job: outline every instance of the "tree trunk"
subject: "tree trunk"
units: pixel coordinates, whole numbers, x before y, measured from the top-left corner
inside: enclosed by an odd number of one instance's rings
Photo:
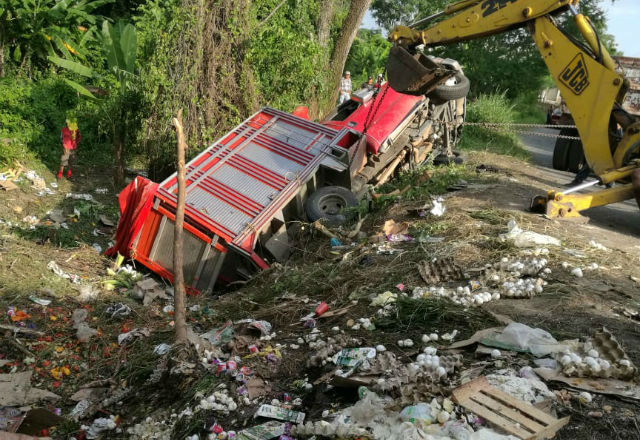
[[[183,269],[183,231],[185,204],[185,157],[186,143],[183,130],[182,117],[182,109],[180,109],[176,117],[172,121],[177,133],[177,181],[178,185],[177,204],[174,234],[173,265],[174,279],[174,315],[176,338],[176,344],[187,344],[185,296],[186,298]]]
[[[6,45],[5,45],[3,29],[0,26],[0,78],[6,77],[5,76],[5,55]]]
[[[334,0],[322,0],[320,4],[320,8],[319,15],[317,23],[317,34],[318,42],[321,47],[326,47],[328,43],[330,35],[331,24],[333,16],[334,6]]]
[[[122,124],[124,118],[119,118],[113,128],[114,156],[115,161],[114,182],[116,188],[121,188],[124,181],[124,159],[123,155],[124,145],[124,136]]]
[[[330,63],[330,75],[331,81],[330,85],[333,89],[331,95],[331,104],[337,100],[339,90],[339,82],[342,75],[349,51],[356,36],[361,23],[372,0],[351,0],[348,13],[345,19],[334,48]]]

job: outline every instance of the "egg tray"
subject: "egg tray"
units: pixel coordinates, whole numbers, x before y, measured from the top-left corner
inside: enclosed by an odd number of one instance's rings
[[[428,284],[435,284],[447,282],[459,281],[466,278],[460,266],[458,266],[450,256],[432,261],[422,260],[418,265],[418,270],[423,280]]]
[[[371,367],[366,371],[366,375],[372,375],[380,377],[384,377],[384,382],[373,386],[374,390],[385,391],[400,389],[408,385],[420,383],[423,384],[435,384],[443,381],[458,368],[462,365],[462,355],[449,355],[439,357],[439,362],[448,374],[440,377],[434,368],[433,370],[422,368],[416,371],[409,369],[407,365],[403,364],[397,360],[394,354],[389,352],[380,353],[371,363]]]
[[[584,366],[572,364],[562,369],[563,373],[568,376],[607,378],[612,378],[626,380],[633,378],[638,372],[637,367],[632,363],[628,366],[620,365],[618,361],[625,360],[629,360],[621,345],[608,329],[604,328],[594,333],[592,337],[582,346],[584,352],[589,350],[584,350],[585,346],[589,344],[598,351],[601,358],[610,362],[611,368],[607,370],[602,370],[598,372],[593,372],[588,366]],[[588,353],[582,353],[584,356]]]

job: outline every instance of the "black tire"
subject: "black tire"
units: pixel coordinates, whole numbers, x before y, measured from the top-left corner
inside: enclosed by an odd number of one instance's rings
[[[337,186],[325,186],[312,193],[308,198],[305,204],[305,211],[310,221],[322,220],[327,223],[337,225],[345,223],[349,218],[349,214],[346,209],[357,206],[359,202],[355,194],[346,188]]]
[[[451,86],[441,85],[437,87],[427,95],[429,98],[441,101],[455,100],[466,97],[470,88],[470,81],[463,73],[459,72],[453,77],[456,79],[457,83]]]
[[[568,170],[573,173],[578,173],[585,165],[585,158],[582,143],[577,140],[569,140],[568,157]]]
[[[555,144],[552,161],[552,165],[554,169],[562,171],[566,171],[568,166],[569,141],[568,139],[558,138]]]

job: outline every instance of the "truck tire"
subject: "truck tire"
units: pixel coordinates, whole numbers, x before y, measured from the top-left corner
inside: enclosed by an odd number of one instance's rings
[[[577,173],[585,166],[585,158],[582,143],[577,140],[569,140],[568,157],[568,169],[570,172]]]
[[[427,95],[429,98],[441,101],[446,101],[455,100],[466,97],[470,88],[470,81],[462,72],[458,72],[454,77],[456,80],[456,84],[451,86],[443,85],[438,86]]]
[[[566,171],[568,166],[569,141],[568,139],[558,138],[555,144],[552,161],[552,165],[554,169],[562,171]]]
[[[348,189],[337,186],[325,186],[312,193],[308,198],[305,204],[305,211],[308,218],[312,223],[318,219],[333,225],[337,225],[345,223],[350,218],[349,213],[344,210],[357,206],[359,202],[355,194]]]

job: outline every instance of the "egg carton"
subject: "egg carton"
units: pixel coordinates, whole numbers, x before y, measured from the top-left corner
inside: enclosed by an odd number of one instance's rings
[[[418,269],[421,276],[427,284],[434,284],[446,282],[458,281],[467,278],[461,269],[450,256],[445,258],[437,259],[430,261],[425,260],[419,263],[418,264]]]
[[[629,360],[621,346],[614,336],[604,327],[599,331],[595,332],[585,343],[581,344],[575,352],[565,352],[557,357],[563,368],[563,373],[568,376],[579,377],[612,378],[627,380],[632,378],[637,374],[638,370],[636,366]]]

